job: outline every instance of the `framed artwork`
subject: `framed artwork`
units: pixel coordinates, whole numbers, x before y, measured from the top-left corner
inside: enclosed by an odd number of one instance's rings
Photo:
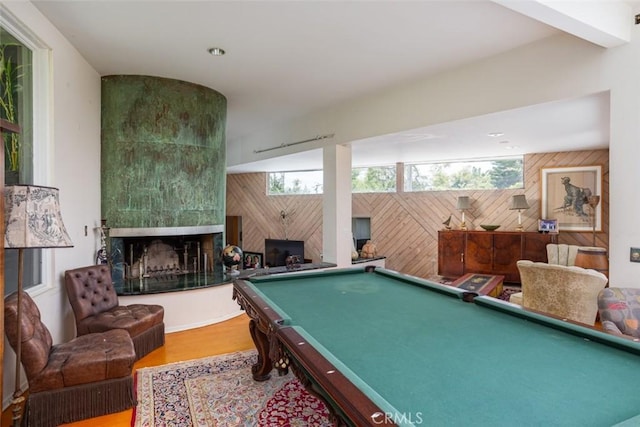
[[[541,213],[542,219],[557,219],[557,228],[568,231],[593,231],[595,226],[595,231],[602,231],[602,204],[598,203],[594,209],[587,203],[590,196],[600,196],[602,192],[602,166],[561,167],[557,168],[541,168]]]
[[[544,233],[557,233],[559,232],[558,225],[558,220],[556,219],[539,219],[538,222],[538,231]]]
[[[263,254],[255,252],[243,251],[243,269],[263,268]]]

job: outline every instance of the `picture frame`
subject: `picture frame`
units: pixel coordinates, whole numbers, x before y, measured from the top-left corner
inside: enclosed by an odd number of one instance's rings
[[[538,231],[542,233],[549,233],[554,234],[559,232],[558,225],[558,220],[556,219],[539,219],[538,222]]]
[[[242,269],[249,269],[261,268],[265,265],[263,262],[264,258],[262,253],[255,252],[243,251],[243,265]]]
[[[542,220],[554,218],[558,221],[556,228],[565,231],[595,231],[602,231],[602,203],[598,203],[594,209],[586,201],[587,196],[602,195],[602,168],[599,164],[592,166],[562,167],[541,168],[541,214]]]

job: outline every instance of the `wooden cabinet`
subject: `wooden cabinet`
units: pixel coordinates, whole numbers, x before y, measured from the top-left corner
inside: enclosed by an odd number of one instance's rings
[[[465,240],[465,234],[451,231],[439,232],[438,247],[438,274],[447,277],[459,277],[464,275],[464,262]]]
[[[505,276],[505,282],[519,283],[520,279],[516,264],[521,259],[543,262],[547,262],[546,247],[547,243],[557,243],[557,235],[532,232],[444,231],[439,231],[438,248],[438,274],[447,277],[459,277],[467,273],[496,274]]]

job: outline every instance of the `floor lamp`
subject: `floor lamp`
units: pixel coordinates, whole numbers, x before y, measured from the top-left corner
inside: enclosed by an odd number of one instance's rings
[[[18,249],[18,276],[17,289],[18,295],[17,318],[18,322],[17,337],[15,383],[12,405],[13,405],[13,425],[16,427],[20,425],[22,403],[25,399],[21,395],[21,334],[23,275],[23,261],[24,249],[68,247],[74,246],[63,224],[59,206],[58,188],[27,185],[6,186],[4,191],[5,203],[5,240],[4,247],[8,249]]]

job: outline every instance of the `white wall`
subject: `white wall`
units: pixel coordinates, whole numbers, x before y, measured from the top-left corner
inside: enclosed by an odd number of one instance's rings
[[[64,221],[74,245],[71,249],[45,250],[51,253],[52,269],[45,276],[43,285],[30,292],[41,312],[43,320],[51,331],[54,343],[67,341],[75,335],[74,319],[63,288],[62,278],[65,270],[94,263],[95,250],[99,245],[98,235],[94,229],[100,222],[100,76],[39,12],[30,2],[3,2],[3,13],[9,13],[26,26],[51,49],[52,87],[52,101],[51,144],[48,151],[52,154],[52,161],[47,166],[49,176],[34,184],[54,186],[60,188],[60,202]],[[6,340],[3,371],[3,408],[7,405],[13,391],[15,355]],[[83,234],[85,224],[88,228],[88,235]]]
[[[610,49],[605,49],[569,35],[554,36],[504,54],[364,98],[349,102],[325,111],[309,115],[234,142],[228,146],[229,166],[268,158],[264,153],[257,155],[252,151],[260,147],[277,145],[277,141],[302,139],[315,134],[335,133],[336,137],[325,144],[342,144],[358,139],[545,102],[582,96],[607,90],[611,90],[610,189],[610,282],[612,286],[640,287],[640,282],[634,279],[640,274],[640,264],[629,262],[629,246],[640,247],[640,229],[634,220],[640,201],[635,183],[639,181],[638,146],[640,139],[640,81],[637,77],[640,70],[640,26],[632,28],[632,41],[628,44]],[[282,155],[300,151],[301,147],[289,148],[277,152]]]

